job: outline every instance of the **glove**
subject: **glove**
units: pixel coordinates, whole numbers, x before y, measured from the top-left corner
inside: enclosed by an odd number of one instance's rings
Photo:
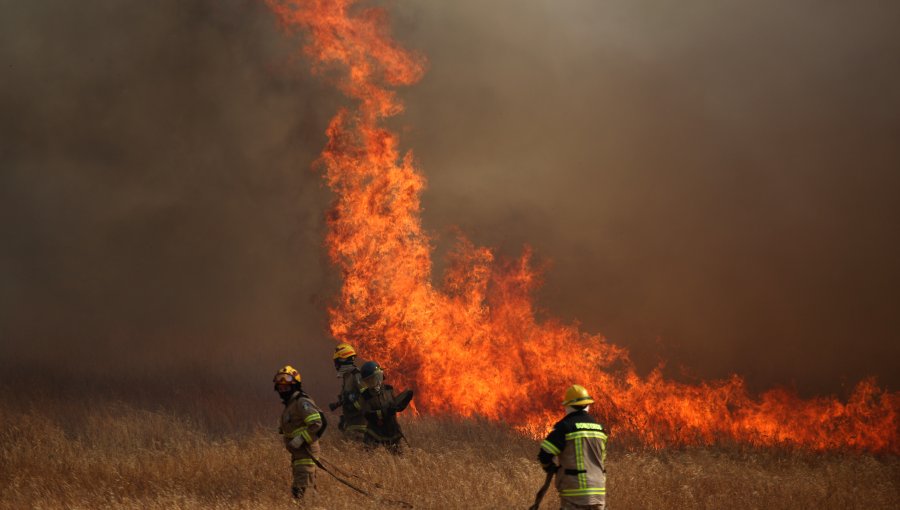
[[[342,404],[339,402],[329,403],[329,409],[332,411],[336,410]]]
[[[551,462],[551,463],[546,464],[542,465],[542,469],[547,473],[549,474],[551,473],[555,473],[559,470],[559,466],[556,464]]]
[[[288,444],[288,446],[294,450],[298,450],[302,448],[304,441],[303,437],[298,435],[292,439],[291,440]]]

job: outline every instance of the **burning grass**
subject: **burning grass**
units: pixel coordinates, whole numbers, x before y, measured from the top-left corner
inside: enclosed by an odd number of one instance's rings
[[[290,508],[288,459],[274,430],[279,404],[262,398],[212,395],[200,391],[155,405],[143,398],[129,404],[108,395],[78,396],[49,394],[25,396],[6,390],[0,397],[0,508]],[[610,505],[614,508],[842,508],[891,509],[900,507],[900,462],[896,456],[849,453],[821,453],[740,447],[698,448],[658,452],[617,449],[613,434],[609,462]],[[408,501],[418,508],[526,508],[544,478],[533,459],[538,444],[495,425],[476,421],[451,421],[419,418],[404,422],[412,446],[401,458],[382,452],[366,453],[355,444],[343,441],[335,428],[325,435],[322,456],[346,470],[385,487],[384,496]],[[318,495],[309,507],[327,509],[374,508],[379,506],[320,473]],[[543,508],[555,508],[555,493],[551,489]]]

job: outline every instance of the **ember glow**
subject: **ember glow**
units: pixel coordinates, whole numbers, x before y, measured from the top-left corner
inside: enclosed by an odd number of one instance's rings
[[[344,284],[330,312],[330,331],[337,340],[356,344],[366,358],[381,361],[396,385],[416,388],[418,412],[503,421],[528,434],[539,436],[559,417],[561,392],[572,383],[585,384],[597,401],[592,412],[611,427],[618,440],[629,439],[654,447],[736,441],[756,445],[794,445],[818,450],[851,449],[900,453],[898,429],[900,394],[879,389],[874,380],[860,381],[846,403],[830,396],[805,400],[781,388],[752,397],[739,376],[689,385],[666,379],[658,368],[645,377],[638,375],[626,350],[574,326],[536,317],[533,295],[541,279],[528,251],[514,261],[499,260],[490,248],[476,246],[460,235],[441,283],[432,282],[431,238],[422,228],[420,196],[425,183],[411,153],[400,154],[397,135],[386,128],[384,120],[403,111],[393,88],[416,83],[424,73],[425,59],[400,47],[389,35],[386,12],[360,6],[353,0],[267,0],[286,30],[302,32],[306,41],[303,51],[315,72],[331,77],[353,105],[336,113],[328,129],[328,143],[319,160],[327,183],[336,197],[328,216],[327,246],[333,263],[340,269]]]

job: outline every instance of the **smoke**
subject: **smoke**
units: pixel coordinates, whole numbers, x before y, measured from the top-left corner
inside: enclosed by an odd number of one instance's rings
[[[551,262],[539,302],[554,316],[577,321],[630,349],[646,368],[662,357],[705,378],[740,373],[754,386],[791,382],[806,391],[833,391],[873,373],[889,388],[897,388],[899,249],[894,226],[899,222],[900,98],[898,8],[881,3],[704,1],[677,5],[656,1],[600,2],[459,2],[393,2],[389,6],[399,40],[429,57],[430,68],[423,81],[403,93],[408,109],[398,120],[430,183],[423,199],[426,227],[436,233],[438,250],[446,249],[454,224],[477,242],[513,256],[526,243]],[[2,2],[0,21],[0,318],[0,355],[14,363],[64,361],[85,371],[224,363],[257,374],[290,360],[316,375],[328,372],[324,309],[338,278],[325,262],[321,247],[328,196],[310,165],[325,143],[324,126],[342,100],[292,56],[298,42],[281,34],[261,1],[166,0],[159,2]]]
[[[308,349],[325,350],[324,303],[335,282],[322,258],[323,214],[329,200],[310,164],[324,141],[325,122],[337,106],[329,89],[290,61],[295,43],[276,31],[271,15],[255,1],[171,1],[155,2],[6,2],[0,22],[0,60],[4,76],[0,90],[0,149],[4,168],[0,178],[0,280],[2,357],[18,362],[56,363],[68,370],[129,372],[195,366],[200,370],[263,369],[267,376],[288,360],[305,368]]]
[[[891,388],[900,383],[893,361],[900,353],[897,287],[900,282],[900,242],[894,232],[900,216],[896,192],[900,187],[900,134],[899,7],[883,3],[706,1],[674,4],[650,0],[599,2],[463,1],[405,5],[401,38],[430,57],[429,74],[407,94],[409,110],[402,120],[412,127],[405,141],[416,153],[431,185],[424,197],[426,227],[440,232],[449,223],[457,224],[477,242],[515,255],[526,242],[551,262],[540,302],[555,316],[581,321],[587,331],[598,331],[631,350],[644,368],[668,358],[673,373],[683,364],[703,378],[739,373],[754,387],[793,383],[803,392],[839,391],[842,385],[873,373]]]

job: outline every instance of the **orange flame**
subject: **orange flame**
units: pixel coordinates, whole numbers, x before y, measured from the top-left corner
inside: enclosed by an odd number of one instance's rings
[[[356,104],[335,114],[327,131],[329,141],[320,158],[326,181],[337,197],[328,215],[327,245],[331,259],[341,270],[344,285],[329,318],[334,338],[356,343],[368,358],[382,361],[397,384],[416,388],[418,409],[426,413],[485,418],[508,423],[527,434],[541,435],[560,414],[561,391],[573,383],[585,384],[597,400],[592,411],[620,437],[655,447],[734,441],[756,445],[796,445],[820,450],[847,448],[900,453],[897,425],[900,394],[880,389],[871,378],[860,382],[846,403],[830,397],[805,400],[786,390],[772,390],[751,398],[741,377],[689,385],[665,379],[658,368],[645,377],[638,376],[626,350],[568,324],[536,318],[533,297],[540,275],[531,267],[529,250],[516,261],[498,261],[490,249],[476,246],[460,235],[441,285],[431,283],[431,240],[420,224],[420,195],[426,180],[416,169],[411,151],[400,156],[397,136],[384,127],[384,119],[403,111],[392,87],[415,84],[424,72],[425,60],[401,48],[388,34],[386,13],[381,9],[356,7],[356,0],[266,0],[285,28],[309,33],[304,50],[315,72],[336,75],[338,88]]]

